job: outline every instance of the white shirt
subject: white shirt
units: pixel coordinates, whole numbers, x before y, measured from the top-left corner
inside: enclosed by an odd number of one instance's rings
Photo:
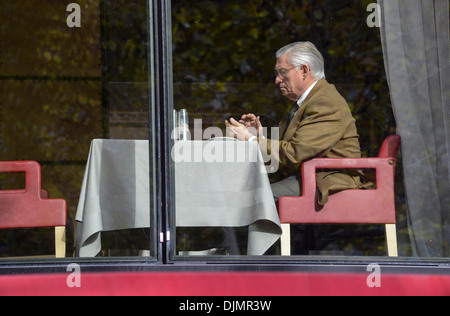
[[[316,81],[305,91],[297,102],[297,103],[299,107],[300,108],[302,104],[309,94],[313,88],[314,88],[318,81]]]

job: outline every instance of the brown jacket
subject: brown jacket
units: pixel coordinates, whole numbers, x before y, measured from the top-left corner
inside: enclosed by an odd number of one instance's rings
[[[357,158],[361,157],[359,138],[356,127],[355,122],[347,103],[333,85],[322,78],[311,91],[286,129],[286,119],[279,124],[280,140],[258,139],[263,155],[266,151],[272,159],[279,159],[280,166],[287,167],[294,174],[298,174],[302,163],[311,159],[321,157],[334,158],[338,157]],[[319,204],[324,205],[328,200],[328,195],[347,189],[361,188],[368,186],[361,183],[359,175],[355,176],[342,171],[327,171],[325,172],[316,172],[317,188],[319,192]],[[278,152],[271,151],[273,145],[278,145]]]

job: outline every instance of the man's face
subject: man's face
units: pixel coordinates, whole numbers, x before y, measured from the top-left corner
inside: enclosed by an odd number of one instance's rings
[[[306,90],[304,87],[302,72],[302,68],[296,70],[293,65],[287,62],[287,56],[283,55],[278,59],[275,68],[278,74],[274,82],[278,85],[281,92],[284,96],[293,101],[297,101]]]

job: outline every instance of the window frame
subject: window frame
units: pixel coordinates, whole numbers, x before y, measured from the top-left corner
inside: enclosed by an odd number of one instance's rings
[[[450,258],[397,257],[397,258],[385,256],[376,257],[336,256],[292,256],[288,257],[280,256],[202,256],[179,256],[174,254],[176,237],[175,230],[175,205],[169,201],[169,205],[166,208],[170,214],[170,220],[173,225],[169,230],[171,240],[166,249],[166,258],[168,258],[168,263],[173,264],[248,264],[277,264],[281,265],[322,263],[329,264],[364,264],[372,262],[377,262],[390,265],[397,265],[401,264],[408,265],[446,265],[450,264]],[[174,106],[173,95],[173,80],[168,80],[169,87],[164,87],[165,93],[168,93],[167,100],[169,101],[167,105],[169,112],[165,118],[169,123],[171,120],[171,112]],[[165,41],[171,46],[171,0],[168,0],[165,4],[167,16],[165,21],[167,29]],[[166,75],[172,73],[172,61],[171,50],[168,50],[169,55],[165,56],[167,58],[168,64]],[[173,197],[174,192],[172,188],[166,188],[168,195]],[[174,178],[173,168],[169,168],[170,173],[166,176]],[[166,134],[166,143],[169,143],[170,134]],[[170,155],[168,155],[166,160],[170,160]],[[400,163],[398,168],[401,168]]]
[[[149,125],[148,131],[150,164],[149,169],[149,183],[150,193],[154,199],[150,198],[150,240],[149,247],[155,253],[145,257],[108,257],[92,258],[70,257],[52,259],[43,257],[29,258],[7,258],[0,260],[0,274],[18,273],[33,273],[34,271],[59,272],[70,264],[75,263],[88,269],[98,269],[106,271],[129,270],[140,270],[147,266],[162,263],[163,259],[161,247],[165,243],[160,239],[161,231],[160,227],[163,201],[162,200],[163,176],[161,159],[155,157],[164,157],[161,152],[160,133],[162,122],[159,109],[161,108],[158,91],[159,79],[158,75],[163,63],[156,56],[160,53],[157,46],[158,40],[156,30],[161,30],[157,23],[159,19],[157,8],[158,4],[153,0],[147,0],[146,22],[147,26],[148,76],[148,87],[149,103],[147,104]],[[105,46],[101,50],[102,68],[102,103],[107,102],[107,69],[105,65],[106,58]],[[101,42],[106,41],[106,15],[105,0],[99,0],[101,28]],[[108,139],[109,129],[105,117],[107,109],[103,108],[103,118],[104,134]],[[78,165],[85,164],[81,161],[69,162]],[[48,165],[44,161],[43,166]]]

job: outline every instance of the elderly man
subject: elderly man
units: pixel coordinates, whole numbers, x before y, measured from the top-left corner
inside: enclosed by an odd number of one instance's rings
[[[258,141],[263,153],[267,153],[273,159],[278,159],[281,166],[287,170],[290,176],[284,180],[271,185],[275,200],[282,196],[296,196],[301,195],[301,187],[300,166],[304,162],[317,157],[361,157],[359,138],[354,120],[347,103],[332,84],[329,84],[325,78],[323,56],[311,42],[298,42],[289,45],[279,50],[276,55],[277,61],[275,68],[276,74],[276,83],[284,96],[294,102],[292,109],[288,109],[286,117],[279,125],[280,139],[265,139],[261,132],[262,128],[260,117],[253,114],[244,114],[239,122],[232,118],[226,124],[229,135],[241,140]],[[329,195],[343,190],[361,188],[367,186],[361,183],[359,171],[351,172],[341,170],[331,171],[317,172],[317,186],[319,193],[318,203],[323,206],[328,200]],[[279,148],[278,152],[271,151],[272,148]]]

